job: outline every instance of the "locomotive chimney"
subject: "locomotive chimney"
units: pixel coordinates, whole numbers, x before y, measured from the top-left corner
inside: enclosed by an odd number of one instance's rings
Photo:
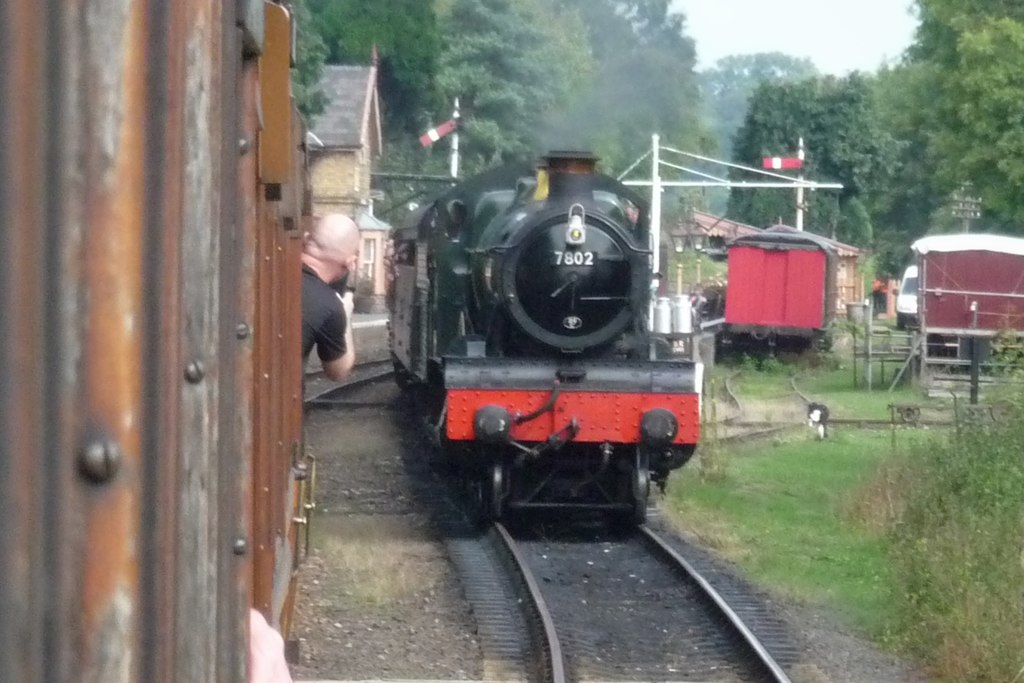
[[[589,194],[592,190],[592,178],[596,171],[596,164],[599,158],[589,152],[583,151],[552,151],[544,157],[546,165],[549,187],[549,198],[556,199],[565,196],[577,196],[582,193]]]

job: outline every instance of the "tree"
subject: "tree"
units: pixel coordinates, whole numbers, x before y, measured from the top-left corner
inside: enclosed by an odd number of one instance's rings
[[[548,76],[545,59],[545,38],[529,9],[529,4],[510,0],[456,0],[445,23],[445,33],[449,38],[440,59],[441,70],[439,80],[442,91],[450,98],[458,96],[463,109],[467,165],[471,169],[528,157],[534,153],[539,125],[543,114],[556,102],[556,92]]]
[[[368,3],[363,0],[305,0],[312,11],[315,25],[328,51],[328,63],[368,64],[375,47],[379,56],[378,82],[387,132],[415,137],[436,114],[440,106],[436,90],[437,58],[441,48],[441,41],[434,9],[430,3],[423,0],[378,0]]]
[[[875,258],[880,272],[898,275],[911,258],[910,244],[934,227],[934,216],[946,200],[949,191],[938,180],[936,170],[942,163],[935,144],[936,120],[932,77],[929,69],[919,64],[905,64],[890,68],[882,69],[872,81],[875,105],[882,128],[890,133],[895,142],[895,163],[885,182],[875,187],[865,201],[875,229]]]
[[[590,88],[582,92],[551,118],[549,137],[593,149],[603,158],[606,168],[621,169],[649,147],[651,134],[660,132],[667,143],[704,151],[709,146],[702,125],[694,66],[695,54],[693,42],[685,33],[685,16],[670,10],[668,0],[550,0],[562,12],[575,10],[582,20],[596,64],[596,75]]]
[[[292,7],[297,28],[296,63],[293,71],[293,94],[298,108],[306,119],[310,120],[323,111],[328,99],[318,86],[327,54],[327,48],[316,26],[306,0],[294,0]]]
[[[986,212],[1014,220],[1018,226],[1024,219],[1024,198],[1019,191],[1024,175],[1024,113],[1019,105],[1024,99],[1024,4],[1007,0],[918,0],[922,22],[911,54],[915,63],[930,74],[935,111],[935,144],[937,152],[945,162],[936,168],[938,181],[949,189],[970,181],[982,197]]]
[[[806,167],[808,176],[840,182],[845,187],[835,195],[828,192],[809,193],[808,224],[819,232],[834,233],[838,237],[863,246],[870,242],[872,229],[861,199],[883,184],[893,169],[896,145],[891,135],[882,128],[868,81],[862,76],[855,74],[842,79],[831,77],[814,78],[795,83],[764,83],[754,92],[744,123],[737,135],[734,158],[738,163],[756,166],[763,157],[793,153],[799,138],[803,136],[808,149]],[[731,217],[756,225],[767,225],[793,213],[792,190],[732,190],[728,212]],[[733,177],[744,178],[743,172]]]
[[[728,160],[732,153],[732,138],[743,123],[750,97],[760,84],[768,82],[786,82],[802,80],[818,75],[812,60],[794,57],[778,52],[747,55],[735,55],[722,58],[714,66],[700,74],[700,89],[717,143],[719,156]]]

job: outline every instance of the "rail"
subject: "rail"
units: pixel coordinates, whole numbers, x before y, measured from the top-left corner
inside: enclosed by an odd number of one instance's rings
[[[339,407],[345,404],[343,396],[356,388],[380,381],[393,375],[394,369],[392,361],[388,360],[372,361],[356,365],[351,376],[340,383],[335,384],[324,390],[312,393],[304,399],[305,408],[322,408]],[[312,378],[324,376],[322,371],[307,374],[307,382]]]
[[[638,529],[645,540],[658,554],[660,558],[697,587],[724,622],[730,627],[737,639],[745,645],[764,680],[780,683],[791,683],[791,679],[757,637],[706,578],[701,575],[693,566],[655,532],[647,526],[643,526]]]
[[[502,543],[502,548],[515,572],[518,580],[521,584],[528,599],[529,609],[536,627],[531,634],[531,638],[547,656],[543,660],[537,662],[543,680],[552,683],[566,683],[566,668],[561,646],[552,617],[536,580],[519,551],[515,541],[505,527],[499,523],[494,523],[493,527]]]

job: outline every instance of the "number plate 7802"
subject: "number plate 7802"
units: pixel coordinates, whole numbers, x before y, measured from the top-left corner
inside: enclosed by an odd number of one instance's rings
[[[595,258],[593,251],[554,251],[555,259],[555,265],[574,266],[593,266]]]

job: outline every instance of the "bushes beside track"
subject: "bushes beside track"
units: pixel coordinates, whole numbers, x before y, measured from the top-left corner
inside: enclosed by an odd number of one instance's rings
[[[944,680],[1024,683],[1024,483],[1024,398],[1017,394],[997,424],[875,431],[837,424],[831,438],[818,443],[806,429],[768,440],[716,445],[714,428],[707,423],[695,466],[682,469],[671,481],[667,509],[674,522],[740,565],[756,580],[779,594],[825,608],[894,649],[913,655]],[[951,404],[924,399],[910,387],[891,393],[854,390],[848,370],[806,369],[797,381],[802,390],[830,405],[834,416],[882,419],[890,416],[889,403],[918,404],[949,417]],[[744,372],[733,383],[745,405],[769,409],[787,398],[789,374],[741,361]],[[1001,405],[1018,385],[989,391],[986,400]],[[711,461],[714,476],[706,476],[705,457]],[[715,404],[715,393],[709,390],[706,406]]]
[[[949,438],[914,448],[896,463],[887,464],[879,474],[876,500],[889,500],[886,523],[890,535],[894,593],[898,618],[893,634],[896,644],[929,660],[941,676],[960,681],[1024,681],[1024,509],[1024,408],[1017,404],[1006,418],[994,426],[965,428]]]

